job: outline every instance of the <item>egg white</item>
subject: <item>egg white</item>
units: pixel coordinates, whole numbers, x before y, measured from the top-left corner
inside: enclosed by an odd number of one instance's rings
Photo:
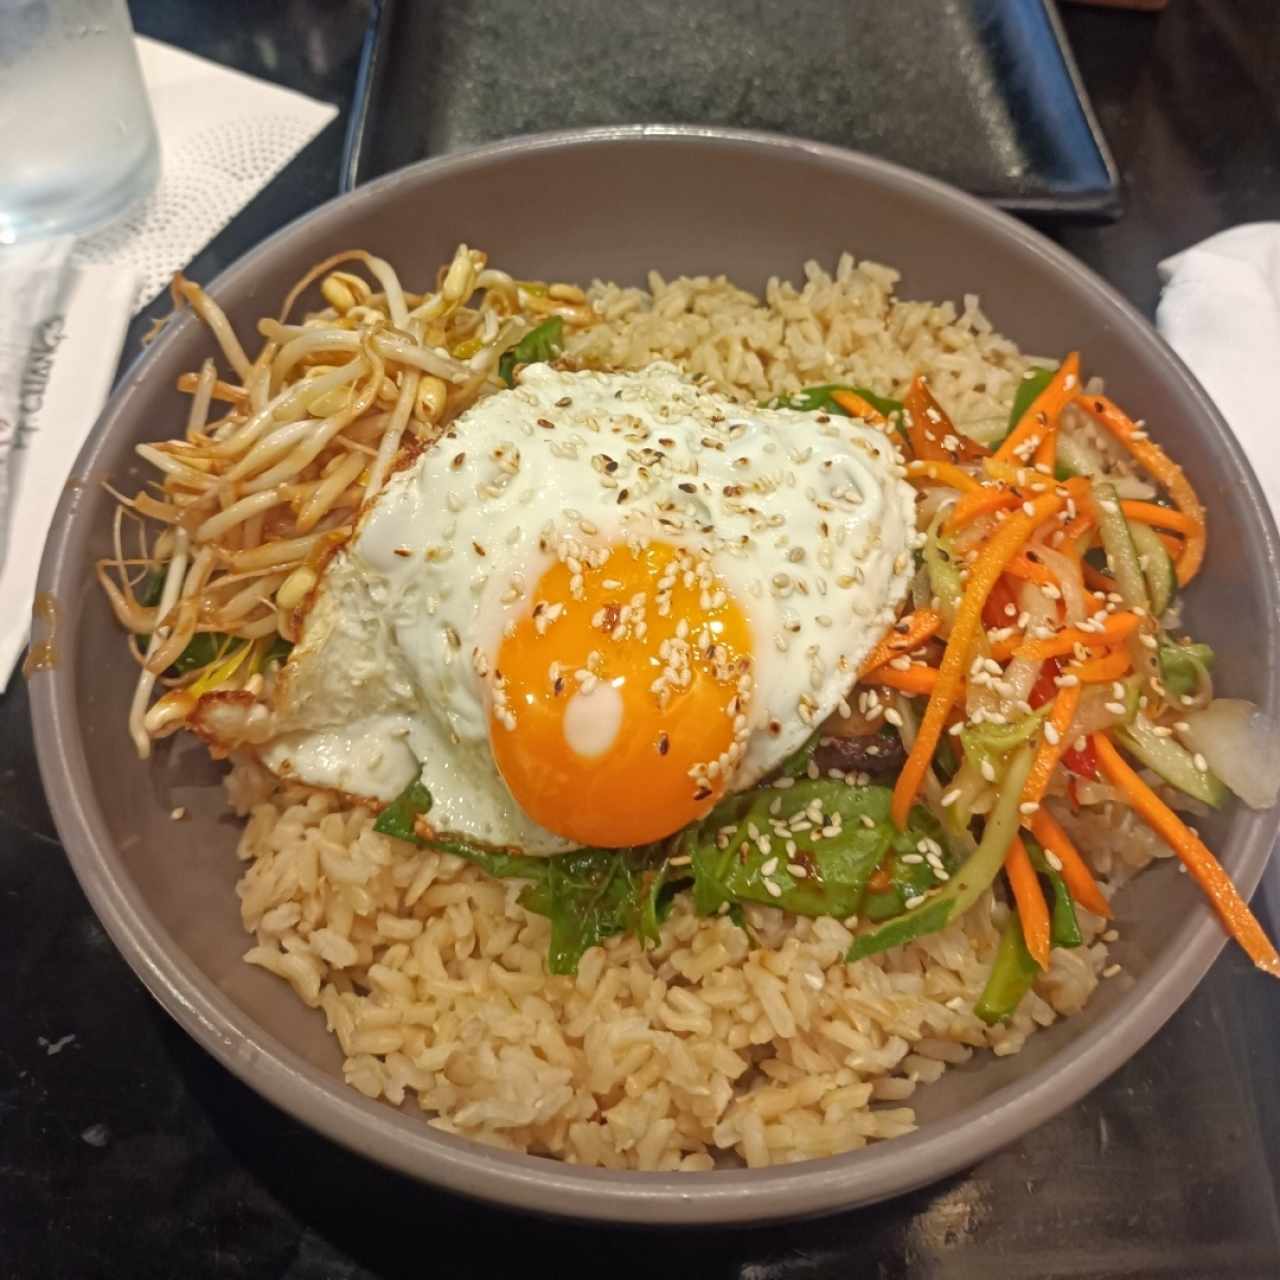
[[[367,511],[352,542],[331,560],[284,674],[274,708],[279,735],[261,751],[268,767],[303,780],[385,802],[422,770],[436,828],[541,854],[562,851],[568,844],[521,813],[493,764],[488,742],[491,691],[487,681],[506,626],[532,608],[537,581],[569,545],[596,547],[653,539],[704,550],[750,622],[755,649],[748,743],[730,788],[747,787],[803,742],[849,690],[862,659],[892,621],[911,579],[915,500],[892,443],[882,432],[845,418],[739,406],[694,385],[668,364],[628,374],[570,373],[542,365],[526,369],[519,387],[484,398],[389,483]]]

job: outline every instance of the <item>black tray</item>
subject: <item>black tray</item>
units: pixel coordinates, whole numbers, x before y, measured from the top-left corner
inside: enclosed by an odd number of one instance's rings
[[[768,130],[863,150],[935,175],[1016,212],[1104,218],[1119,214],[1116,172],[1050,0],[631,0],[626,5],[599,0],[385,0],[375,3],[347,141],[343,179],[346,188],[421,158],[497,138],[573,126],[645,122],[717,124]]]

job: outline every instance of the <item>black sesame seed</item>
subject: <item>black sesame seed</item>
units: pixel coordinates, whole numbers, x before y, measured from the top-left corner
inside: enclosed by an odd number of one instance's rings
[[[668,754],[670,744],[668,735],[664,732],[659,735],[657,746],[658,753],[663,756]]]
[[[554,429],[554,423],[547,419],[539,417],[536,421],[538,426],[548,429]]]

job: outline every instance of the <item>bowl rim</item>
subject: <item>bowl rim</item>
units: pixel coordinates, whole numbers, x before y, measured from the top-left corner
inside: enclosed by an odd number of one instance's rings
[[[1172,962],[1139,978],[1124,1000],[1042,1067],[912,1134],[838,1156],[764,1169],[668,1174],[602,1170],[498,1150],[446,1133],[366,1097],[310,1063],[247,1016],[177,948],[122,869],[112,867],[111,839],[89,780],[69,662],[30,683],[38,762],[56,824],[76,877],[117,948],[160,1005],[202,1046],[250,1087],[314,1130],[367,1158],[458,1193],[517,1210],[621,1224],[702,1225],[769,1221],[835,1212],[913,1190],[974,1163],[1078,1100],[1137,1051],[1183,1003],[1225,944],[1226,936],[1208,906],[1198,902],[1176,929]],[[350,206],[381,200],[430,176],[465,172],[524,153],[610,146],[703,145],[717,149],[798,151],[884,187],[907,191],[1018,243],[1058,272],[1074,275],[1113,322],[1136,331],[1154,364],[1161,366],[1195,407],[1272,568],[1280,567],[1280,540],[1268,504],[1238,442],[1196,380],[1143,316],[1098,275],[1029,226],[945,183],[866,154],[777,134],[718,127],[640,124],[571,129],[514,137],[421,161],[331,199],[273,233],[217,275],[208,287],[213,294],[240,281],[285,243],[314,234]],[[80,523],[78,495],[117,425],[129,418],[131,401],[153,362],[195,322],[189,315],[171,325],[126,370],[78,456],[62,495],[42,559],[37,590],[65,600],[83,588],[84,573],[72,546]],[[1256,889],[1280,825],[1280,810],[1253,817],[1237,840],[1234,877],[1247,898]],[[1280,619],[1279,571],[1259,585],[1269,618]],[[1267,672],[1265,696],[1275,705],[1277,675]]]

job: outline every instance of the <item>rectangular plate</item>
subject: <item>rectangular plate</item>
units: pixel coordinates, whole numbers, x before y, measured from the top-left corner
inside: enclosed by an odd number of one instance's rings
[[[777,132],[859,149],[935,175],[1013,211],[1099,218],[1119,214],[1116,173],[1050,0],[894,0],[890,3],[801,0],[793,4],[744,3],[740,0],[633,0],[625,5],[599,5],[590,0],[438,0],[410,3],[375,0],[344,160],[344,188],[425,157],[503,137],[571,126],[635,123],[717,124]]]

